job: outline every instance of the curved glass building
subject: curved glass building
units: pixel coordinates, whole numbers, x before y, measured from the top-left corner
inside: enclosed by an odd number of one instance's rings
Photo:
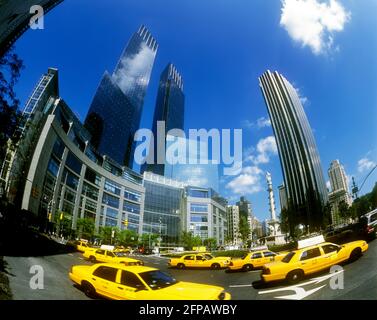
[[[267,107],[276,139],[278,149],[287,193],[288,202],[297,208],[303,208],[300,214],[305,214],[306,217],[296,217],[298,223],[317,224],[321,222],[322,218],[322,212],[316,207],[314,207],[314,200],[319,200],[323,205],[327,202],[328,196],[320,161],[319,155],[313,134],[298,94],[294,87],[280,73],[267,71],[259,78],[260,85]]]

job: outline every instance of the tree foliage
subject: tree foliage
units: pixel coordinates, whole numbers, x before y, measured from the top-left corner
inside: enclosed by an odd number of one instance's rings
[[[77,220],[77,228],[79,231],[79,236],[81,233],[81,237],[82,237],[86,239],[91,239],[94,235],[95,227],[95,223],[93,219],[89,218],[80,218],[78,219]]]
[[[192,232],[189,232],[183,231],[181,235],[181,239],[180,240],[184,247],[188,250],[192,250],[192,248],[196,246],[200,246],[202,243],[202,239],[198,236],[194,236]]]
[[[249,238],[250,234],[250,227],[246,217],[244,216],[240,216],[239,227],[239,231],[241,238],[241,240],[244,242],[242,243],[246,243]]]
[[[19,102],[14,91],[14,87],[20,76],[20,71],[24,68],[22,60],[10,49],[6,54],[0,57],[0,162],[2,162],[5,155],[7,143],[9,139],[14,140],[14,144],[19,139],[15,133],[21,119],[21,114],[19,110]]]

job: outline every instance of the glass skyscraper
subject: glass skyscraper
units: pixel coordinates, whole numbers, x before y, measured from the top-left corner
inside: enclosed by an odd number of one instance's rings
[[[171,158],[175,157],[167,153],[165,166],[164,167],[164,176],[179,181],[181,181],[189,185],[206,188],[211,188],[218,192],[219,188],[219,166],[216,162],[209,159],[208,155],[203,154],[202,150],[208,149],[208,142],[199,140],[195,140],[181,137],[176,137],[167,135],[166,151],[174,145],[179,146],[179,149],[185,150],[184,154],[178,156],[177,163],[173,163],[174,159]]]
[[[158,44],[149,31],[142,25],[137,32],[133,35],[123,52],[112,75],[105,71],[88,112],[85,122],[85,126],[92,135],[92,143],[99,153],[107,155],[120,164],[132,167],[133,161],[133,153],[135,146],[134,139],[134,133],[139,129],[144,99],[148,85],[156,54],[158,48]]]
[[[325,204],[328,198],[319,155],[313,134],[298,94],[294,87],[279,73],[267,71],[259,78],[261,88],[269,114],[275,135],[281,163],[288,200],[297,209],[298,216],[291,217],[290,224],[297,224],[301,223],[319,225],[322,220],[322,213],[315,200],[318,200]]]
[[[159,234],[164,244],[177,244],[181,230],[182,209],[181,208],[184,191],[184,184],[149,172],[145,172],[144,175],[143,185],[145,189],[145,198],[143,224],[143,234]]]
[[[147,164],[142,167],[142,171],[147,171],[155,173],[155,174],[164,175],[165,164],[157,164],[157,121],[165,121],[165,133],[172,129],[184,129],[184,107],[185,97],[183,91],[183,81],[175,66],[171,63],[169,63],[162,73],[160,79],[157,98],[152,127],[152,130],[154,138],[154,164]],[[165,146],[166,144],[166,136],[165,138]]]

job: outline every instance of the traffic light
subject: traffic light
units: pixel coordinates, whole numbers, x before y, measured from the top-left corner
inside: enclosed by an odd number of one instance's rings
[[[48,219],[50,223],[52,220],[52,213],[50,213],[52,212],[48,213]]]
[[[123,221],[123,223],[125,226],[126,228],[128,225],[128,219],[127,219]]]
[[[63,219],[64,216],[62,212],[60,215],[60,220],[64,220]]]

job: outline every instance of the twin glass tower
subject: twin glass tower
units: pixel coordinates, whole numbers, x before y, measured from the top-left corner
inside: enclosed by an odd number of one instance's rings
[[[89,109],[85,122],[86,127],[92,135],[92,143],[99,153],[107,155],[120,164],[132,168],[134,148],[135,148],[134,137],[135,132],[139,129],[145,95],[149,82],[158,47],[157,42],[145,26],[141,26],[137,32],[133,35],[123,52],[113,73],[110,74],[106,71],[103,76]]]

